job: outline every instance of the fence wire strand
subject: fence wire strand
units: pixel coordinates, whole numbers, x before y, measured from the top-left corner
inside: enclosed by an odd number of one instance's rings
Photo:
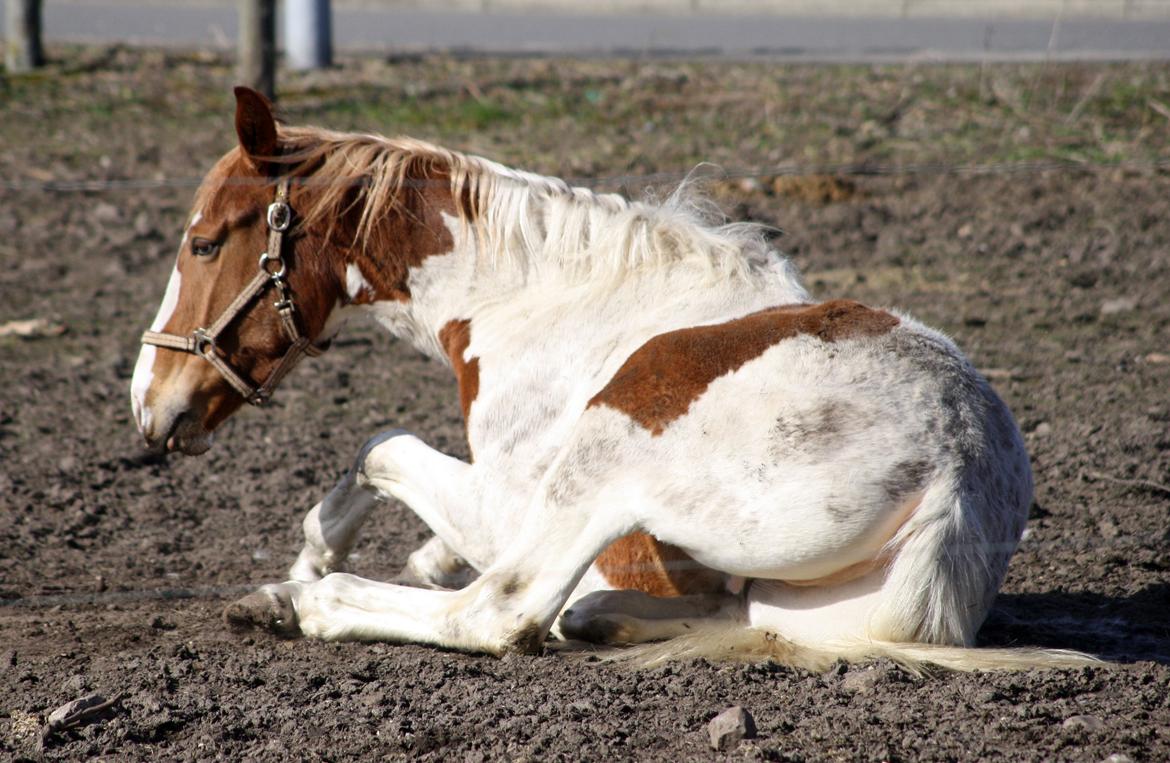
[[[1022,162],[964,163],[933,162],[901,164],[887,164],[864,162],[834,163],[809,165],[785,164],[763,169],[724,170],[713,164],[711,173],[700,173],[704,179],[725,181],[798,176],[872,177],[973,176],[1036,174],[1051,172],[1087,172],[1116,170],[1136,172],[1170,170],[1170,158],[1156,160],[1133,162],[1102,162],[1063,160],[1047,160]],[[34,179],[0,180],[0,190],[24,193],[94,193],[182,188],[196,188],[204,181],[201,176],[181,177],[38,180]],[[572,185],[592,188],[676,184],[695,177],[695,170],[651,173],[561,178]],[[268,184],[267,178],[232,180],[239,184]],[[441,181],[408,181],[407,185],[417,186]],[[305,185],[326,185],[311,180],[303,181]]]

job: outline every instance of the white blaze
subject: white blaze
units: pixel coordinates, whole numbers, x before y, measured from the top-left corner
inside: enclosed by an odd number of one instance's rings
[[[139,431],[145,433],[152,422],[152,414],[144,400],[153,380],[153,366],[156,355],[156,346],[143,344],[141,348],[132,379],[131,390],[132,409]],[[162,331],[173,314],[178,302],[181,284],[181,275],[175,264],[158,312],[150,327],[151,331]],[[180,256],[187,243],[190,229],[202,219],[202,212],[196,211],[183,234],[180,244]]]
[[[193,216],[187,228],[183,234],[180,245],[180,253],[187,242],[190,229],[199,222],[202,220],[202,213],[197,211]]]
[[[156,346],[144,344],[141,348],[132,379],[131,390],[132,408],[140,432],[144,432],[149,428],[151,421],[151,411],[144,401],[153,379],[153,366],[156,355]],[[149,328],[153,331],[161,331],[169,320],[177,306],[181,283],[181,275],[176,266],[172,272],[164,297],[154,321]]]

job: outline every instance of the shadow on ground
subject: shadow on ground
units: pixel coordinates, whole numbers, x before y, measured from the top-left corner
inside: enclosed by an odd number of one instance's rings
[[[1150,584],[1131,596],[1112,597],[1090,592],[1055,592],[1001,595],[980,634],[980,646],[1012,646],[1031,645],[1049,648],[1068,648],[1090,652],[1108,660],[1125,663],[1147,661],[1170,664],[1170,583]]]

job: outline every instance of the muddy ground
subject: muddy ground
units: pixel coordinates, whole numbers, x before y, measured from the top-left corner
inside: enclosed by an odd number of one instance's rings
[[[1170,760],[1170,156],[1170,68],[1158,65],[989,67],[966,66],[790,67],[712,62],[407,59],[347,61],[331,73],[285,78],[282,103],[291,119],[342,128],[414,133],[543,172],[604,179],[601,186],[662,193],[698,160],[765,177],[715,182],[712,193],[731,215],[771,223],[818,293],[902,308],[954,335],[1014,408],[1034,458],[1037,488],[1030,527],[980,642],[1085,649],[1115,662],[1111,667],[1060,671],[914,677],[881,662],[811,673],[777,667],[685,663],[641,673],[561,652],[503,660],[410,646],[318,643],[233,634],[218,619],[224,603],[252,586],[280,579],[300,546],[299,521],[370,434],[392,425],[411,429],[442,450],[467,456],[449,372],[368,326],[353,327],[328,354],[297,369],[269,409],[238,414],[203,458],[145,458],[131,420],[127,393],[139,335],[157,308],[196,179],[231,142],[230,66],[214,56],[64,48],[42,75],[0,79],[0,324],[37,317],[49,322],[42,338],[0,337],[0,758],[143,759],[711,759],[705,723],[730,704],[748,708],[760,731],[728,756],[780,760]],[[390,577],[428,531],[396,505],[376,516],[356,554],[357,573]],[[118,702],[92,722],[42,735],[49,712],[92,691]],[[838,168],[841,178],[772,181],[777,167]],[[620,176],[666,173],[658,185]],[[1000,171],[940,171],[949,163]],[[69,181],[110,181],[87,191]]]

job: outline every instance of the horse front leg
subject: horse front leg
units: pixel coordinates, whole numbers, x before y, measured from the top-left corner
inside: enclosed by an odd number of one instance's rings
[[[457,649],[497,654],[509,651],[532,652],[539,648],[558,613],[597,554],[614,540],[630,531],[632,523],[615,497],[596,490],[604,481],[582,482],[575,473],[581,461],[570,456],[562,469],[554,469],[527,507],[507,546],[476,581],[459,591],[426,590],[366,580],[343,573],[330,574],[315,582],[291,581],[261,589],[263,611],[250,620],[286,634],[298,633],[328,640],[350,639],[424,643]],[[417,480],[405,480],[399,469],[418,455],[418,441],[392,439],[368,452],[354,480],[381,494],[406,497],[412,489],[427,489]],[[455,551],[467,542],[459,527],[445,526],[443,518],[419,513]],[[509,515],[511,507],[500,506],[497,514]],[[411,506],[428,504],[411,495]]]
[[[260,627],[286,636],[299,634],[289,593],[344,570],[348,556],[373,508],[391,497],[400,498],[439,534],[411,555],[402,576],[410,582],[437,588],[461,587],[472,574],[463,558],[447,542],[472,551],[475,559],[485,555],[485,549],[467,543],[475,535],[457,531],[459,511],[477,499],[471,486],[470,465],[429,448],[406,430],[390,430],[374,436],[363,445],[349,470],[329,493],[305,515],[303,525],[305,544],[291,568],[286,583],[266,586],[228,605],[223,612],[226,623],[237,628]],[[378,468],[388,478],[382,490],[371,489],[366,480],[367,462],[376,452]]]
[[[406,430],[388,430],[373,437],[363,445],[349,470],[329,493],[306,514],[303,523],[305,545],[290,570],[290,581],[313,582],[328,574],[345,570],[345,562],[373,508],[381,502],[379,494],[358,483],[366,461],[375,451],[380,451],[383,462],[392,454],[403,462],[395,470],[401,490],[380,496],[399,498],[424,519],[442,517],[444,525],[456,525],[459,512],[475,500],[469,477],[469,465],[425,446]],[[425,585],[456,587],[468,576],[467,564],[438,536],[412,554],[404,571],[407,578]]]

